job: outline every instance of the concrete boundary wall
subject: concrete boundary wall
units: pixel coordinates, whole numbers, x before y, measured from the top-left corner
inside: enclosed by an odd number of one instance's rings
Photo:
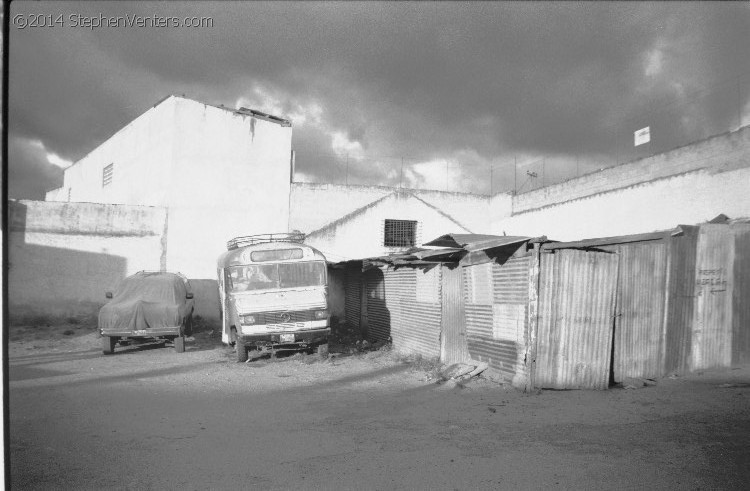
[[[167,210],[160,207],[11,200],[9,206],[8,254],[9,258],[8,285],[8,305],[11,323],[27,322],[30,318],[86,317],[90,322],[106,300],[104,293],[114,288],[125,276],[141,270],[159,270],[164,263],[166,256],[165,232],[167,220]]]
[[[497,221],[493,226],[493,233],[499,234],[535,236],[545,235],[551,239],[568,241],[599,237],[644,233],[672,228],[680,224],[690,224],[708,221],[720,214],[724,214],[731,218],[750,217],[750,167],[724,172],[699,170],[574,200],[522,213]]]
[[[703,169],[718,171],[728,171],[750,165],[750,126],[746,126],[735,131],[722,134],[666,152],[632,162],[609,168],[561,183],[518,195],[513,197],[512,210],[513,215],[599,194],[626,188],[653,180],[661,179]]]

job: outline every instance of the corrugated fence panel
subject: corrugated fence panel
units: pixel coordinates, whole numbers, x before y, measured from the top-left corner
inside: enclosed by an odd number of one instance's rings
[[[696,370],[720,367],[727,367],[731,366],[732,336],[732,323],[731,312],[732,306],[733,274],[734,241],[729,227],[722,224],[702,224],[699,229],[696,271],[696,296],[693,320],[691,361],[691,370]]]
[[[388,340],[391,336],[391,315],[386,305],[385,292],[384,274],[382,270],[378,268],[372,268],[365,272],[365,285],[367,316],[367,336],[371,341]]]
[[[620,266],[617,298],[613,365],[615,382],[621,382],[625,377],[656,378],[664,375],[664,367],[662,355],[664,319],[664,307],[666,295],[667,244],[660,242],[638,242],[616,246],[620,255]]]
[[[577,388],[604,389],[608,388],[618,259],[616,254],[563,249],[551,254],[546,253],[541,255],[540,294],[537,361],[534,385],[543,388],[570,389]]]
[[[361,269],[358,265],[357,267],[347,267],[345,274],[345,320],[352,326],[359,327],[360,322],[361,304],[361,282],[362,276]]]
[[[440,333],[441,319],[439,267],[435,267],[426,272],[422,269],[408,268],[402,268],[385,271],[386,305],[391,315],[391,334],[394,348],[400,351],[415,353],[427,357],[440,357]],[[422,288],[429,291],[420,292],[419,299],[434,299],[434,302],[417,301],[417,285]]]
[[[695,287],[697,236],[698,228],[691,226],[683,227],[683,234],[669,238],[670,264],[667,307],[666,343],[665,352],[665,373],[684,373],[689,371]]]
[[[732,311],[733,315],[733,342],[732,365],[750,363],[750,223],[738,223],[730,225],[735,239],[734,287]]]
[[[529,256],[524,257],[512,257],[502,264],[493,264],[492,272],[494,288],[494,303],[528,304],[528,280]]]

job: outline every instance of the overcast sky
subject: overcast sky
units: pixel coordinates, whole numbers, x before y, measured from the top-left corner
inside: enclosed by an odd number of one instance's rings
[[[398,185],[488,193],[519,186],[539,185],[543,170],[547,182],[676,146],[750,123],[750,2],[578,3],[316,2],[15,2],[10,6],[9,137],[9,197],[43,199],[45,191],[62,185],[62,169],[79,159],[168,94],[178,94],[210,104],[258,109],[293,120],[293,146],[297,154],[298,180]],[[125,25],[136,17],[210,17],[211,27],[138,27]],[[79,27],[86,16],[95,20],[120,18],[120,27]],[[652,143],[633,148],[633,131],[651,126]]]

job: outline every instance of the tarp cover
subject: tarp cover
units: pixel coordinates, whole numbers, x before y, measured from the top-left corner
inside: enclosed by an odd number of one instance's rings
[[[184,317],[189,313],[192,301],[186,300],[187,289],[181,278],[172,274],[137,274],[123,280],[113,299],[100,309],[99,318],[99,327],[104,330],[131,331],[180,326]]]

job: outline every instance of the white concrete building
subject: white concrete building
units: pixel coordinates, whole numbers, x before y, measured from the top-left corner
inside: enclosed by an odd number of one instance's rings
[[[65,170],[63,186],[46,194],[46,201],[61,201],[160,206],[167,209],[165,269],[179,271],[191,278],[215,279],[215,260],[225,249],[226,242],[235,236],[271,232],[285,232],[288,225],[291,164],[291,122],[248,109],[236,110],[208,105],[181,97],[169,96],[144,113],[84,157]]]

